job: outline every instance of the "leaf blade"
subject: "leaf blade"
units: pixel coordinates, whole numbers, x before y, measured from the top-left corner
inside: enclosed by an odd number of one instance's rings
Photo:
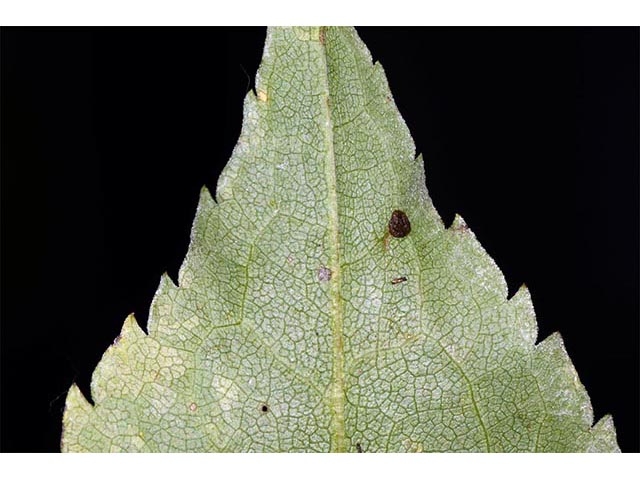
[[[616,450],[615,431],[608,416],[591,429],[592,417],[590,402],[557,335],[535,346],[536,324],[530,296],[524,288],[510,300],[502,273],[460,217],[446,230],[427,193],[423,167],[407,128],[395,106],[381,65],[371,63],[371,56],[353,29],[269,29],[255,94],[246,95],[243,131],[229,163],[218,182],[217,203],[204,188],[193,225],[191,244],[176,285],[164,275],[153,302],[146,336],[132,317],[126,321],[119,342],[106,351],[92,379],[93,408],[74,386],[69,394],[64,419],[63,450],[140,451],[457,451]],[[403,238],[388,237],[386,228],[392,211],[404,210],[411,221],[411,233]]]

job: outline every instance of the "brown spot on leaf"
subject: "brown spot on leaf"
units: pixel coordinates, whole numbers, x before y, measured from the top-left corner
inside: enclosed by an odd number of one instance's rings
[[[266,413],[270,410],[269,409],[268,405],[264,404],[262,404],[260,408],[260,411],[264,413]]]
[[[407,236],[411,230],[411,225],[409,220],[407,216],[404,211],[398,210],[394,210],[389,221],[388,228],[389,232],[393,237],[400,238]]]

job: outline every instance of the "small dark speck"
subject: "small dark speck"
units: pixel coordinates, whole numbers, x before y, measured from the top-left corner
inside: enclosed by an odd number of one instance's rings
[[[390,282],[394,285],[407,281],[407,277],[403,276],[401,277],[395,278]]]
[[[260,408],[263,413],[267,413],[269,409],[267,405],[266,404],[262,404],[261,408]]]
[[[356,448],[358,453],[363,453],[363,449],[361,443],[357,442],[359,443],[356,443]]]

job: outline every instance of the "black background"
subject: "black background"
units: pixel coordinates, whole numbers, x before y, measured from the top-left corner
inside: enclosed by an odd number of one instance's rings
[[[240,132],[243,96],[252,85],[264,43],[264,29],[39,29],[2,29],[2,185],[1,450],[6,451],[57,451],[65,392],[74,380],[88,396],[91,372],[120,329],[125,316],[134,310],[142,326],[161,273],[167,270],[174,279],[185,252],[200,187],[205,183],[212,190]],[[395,100],[425,158],[428,189],[447,226],[458,211],[503,271],[512,294],[523,281],[530,287],[538,317],[540,338],[560,330],[569,353],[591,397],[596,418],[612,412],[623,452],[639,450],[638,263],[639,230],[638,159],[638,28],[554,28],[392,29],[360,28],[361,37],[385,68]]]

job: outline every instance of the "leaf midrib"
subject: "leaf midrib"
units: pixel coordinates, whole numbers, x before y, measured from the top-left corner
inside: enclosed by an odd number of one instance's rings
[[[331,248],[330,263],[331,276],[329,289],[330,301],[330,318],[333,342],[332,353],[332,374],[330,388],[329,406],[331,410],[331,421],[330,452],[346,452],[345,433],[345,408],[346,398],[344,372],[343,307],[340,293],[341,285],[340,252],[336,165],[334,149],[333,128],[330,105],[329,72],[324,37],[326,33],[325,27],[320,27],[318,44],[321,50],[321,57],[324,63],[325,73],[322,79],[324,90],[322,94],[322,109],[325,116],[325,137],[326,153],[325,168],[327,187],[328,226],[331,239],[330,244]]]

